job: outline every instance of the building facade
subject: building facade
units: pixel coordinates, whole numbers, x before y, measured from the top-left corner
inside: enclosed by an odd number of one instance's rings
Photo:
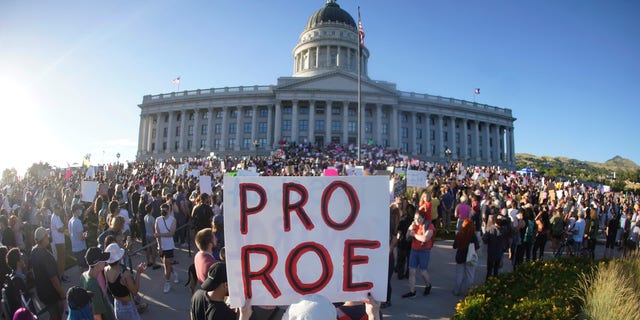
[[[329,143],[358,144],[358,105],[360,105],[360,143],[371,143],[399,150],[404,154],[427,161],[439,161],[457,159],[480,165],[498,165],[515,169],[514,120],[511,110],[457,99],[397,90],[394,83],[369,79],[367,71],[369,52],[364,46],[358,58],[359,42],[358,29],[354,19],[333,0],[327,0],[326,4],[310,17],[293,52],[293,76],[277,78],[277,85],[211,88],[144,96],[141,105],[137,159],[163,159],[201,155],[249,155],[266,154],[283,143],[311,143],[324,146]],[[360,89],[361,97],[358,104],[358,68],[361,73]]]

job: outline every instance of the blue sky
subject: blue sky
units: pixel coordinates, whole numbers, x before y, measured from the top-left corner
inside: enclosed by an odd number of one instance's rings
[[[181,76],[180,90],[231,86],[275,84],[278,77],[291,75],[293,66],[292,51],[309,17],[324,4],[325,0],[217,1],[155,0],[151,1],[61,1],[6,0],[0,2],[0,137],[0,168],[15,167],[20,171],[40,160],[62,166],[80,161],[85,154],[92,153],[92,163],[115,161],[118,152],[122,160],[134,160],[139,126],[139,105],[144,95],[176,91],[171,79]],[[640,164],[640,145],[638,141],[640,72],[640,1],[418,1],[357,1],[339,0],[338,4],[356,18],[359,4],[366,36],[365,44],[370,51],[369,76],[373,79],[396,83],[398,90],[444,96],[473,101],[473,88],[482,88],[477,102],[514,110],[516,152],[602,162],[619,155]]]

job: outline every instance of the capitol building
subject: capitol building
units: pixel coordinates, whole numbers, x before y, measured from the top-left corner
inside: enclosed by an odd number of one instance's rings
[[[358,58],[360,44],[357,21],[333,0],[327,0],[324,6],[310,16],[293,51],[293,76],[278,77],[276,85],[209,88],[144,96],[141,105],[137,159],[142,160],[150,158],[161,159],[208,155],[212,152],[219,156],[232,155],[256,155],[267,154],[282,143],[309,143],[317,145],[370,143],[398,150],[409,157],[434,162],[456,159],[479,165],[497,165],[515,169],[514,120],[512,110],[451,98],[397,90],[395,83],[370,79],[368,72],[368,60],[371,54],[364,45]],[[358,74],[360,70],[360,92],[358,96]],[[358,116],[361,130],[358,136]]]

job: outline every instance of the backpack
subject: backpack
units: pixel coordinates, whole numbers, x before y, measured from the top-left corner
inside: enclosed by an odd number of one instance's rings
[[[23,293],[17,281],[21,281],[14,275],[16,274],[12,274],[7,277],[6,282],[2,286],[2,303],[6,313],[12,316],[19,308],[24,307],[26,308],[28,304],[25,300]]]

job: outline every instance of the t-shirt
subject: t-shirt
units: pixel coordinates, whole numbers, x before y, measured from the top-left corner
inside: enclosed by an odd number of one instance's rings
[[[155,223],[157,227],[158,233],[163,234],[169,232],[173,223],[175,223],[175,219],[171,214],[167,217],[161,216],[157,218]],[[160,246],[163,251],[166,251],[175,249],[175,245],[173,237],[159,237],[157,241],[160,241]]]
[[[56,214],[52,215],[51,216],[51,243],[56,244],[64,244],[65,242],[64,235],[63,233],[58,231],[58,229],[63,228],[64,224],[61,218]]]
[[[87,249],[86,242],[80,238],[80,235],[84,230],[82,223],[79,218],[73,216],[69,221],[68,226],[72,248],[72,252],[79,252],[83,250]]]
[[[101,288],[97,280],[89,275],[88,271],[81,274],[80,285],[81,287],[89,291],[93,292],[93,297],[91,301],[91,306],[94,314],[100,314],[103,320],[114,320],[116,319],[114,311],[112,306],[108,301]]]
[[[573,235],[573,240],[578,243],[581,243],[583,240],[586,225],[586,221],[583,219],[578,219],[575,223],[573,230],[578,232],[577,233]]]
[[[155,218],[150,214],[146,214],[144,217],[145,233],[147,237],[154,237],[155,229]]]
[[[196,271],[196,275],[199,283],[203,283],[207,276],[208,270],[211,265],[217,261],[211,254],[201,251],[199,251],[194,258],[194,264]]]
[[[59,276],[55,259],[51,253],[47,249],[38,247],[37,246],[33,248],[31,255],[31,261],[35,279],[36,289],[37,295],[40,300],[47,305],[57,302],[60,298],[56,290],[53,286],[50,280],[54,276],[58,277]]]
[[[199,289],[192,295],[190,310],[191,319],[198,320],[231,320],[236,318],[235,313],[222,301],[211,301],[204,290]]]
[[[213,212],[210,206],[204,204],[196,206],[193,210],[194,226],[195,232],[207,228],[211,227],[211,224],[213,216]]]

